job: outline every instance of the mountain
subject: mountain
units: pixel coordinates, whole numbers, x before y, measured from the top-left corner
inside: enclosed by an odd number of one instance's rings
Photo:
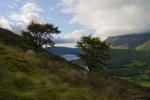
[[[127,49],[135,49],[139,46],[149,41],[150,41],[150,33],[145,33],[141,34],[134,34],[119,36],[110,37],[106,40],[110,45],[111,43],[112,48]]]
[[[88,72],[76,65],[70,63],[63,59],[44,50],[38,51],[39,52],[33,51],[35,53],[29,53],[23,49],[18,46],[14,46],[10,43],[4,44],[9,41],[4,41],[0,43],[0,100],[146,100],[150,99],[150,89],[145,87],[140,86],[136,84],[114,77],[107,76],[96,72]],[[18,43],[19,46],[22,43]],[[2,37],[5,38],[7,37]]]

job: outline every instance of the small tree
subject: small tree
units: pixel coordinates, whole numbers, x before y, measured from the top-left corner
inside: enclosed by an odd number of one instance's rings
[[[58,27],[56,27],[52,24],[40,24],[33,21],[30,23],[31,24],[27,26],[27,31],[22,31],[22,36],[24,41],[29,45],[37,49],[43,48],[41,47],[44,45],[48,45],[53,46],[54,44],[54,43],[52,40],[53,37],[52,34],[59,34],[60,32],[58,29]]]
[[[95,37],[92,38],[91,36],[83,36],[77,43],[77,47],[81,49],[81,53],[79,55],[81,59],[85,62],[90,70],[93,70],[95,68],[104,68],[104,67],[106,64],[106,60],[110,58],[109,51],[110,47],[109,49],[109,45],[107,45],[105,41],[103,42],[99,39],[101,38]]]

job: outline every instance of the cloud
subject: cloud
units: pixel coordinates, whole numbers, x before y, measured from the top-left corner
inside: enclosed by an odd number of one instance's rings
[[[150,0],[93,0],[89,2],[88,0],[62,0],[63,12],[66,13],[73,14],[73,16],[69,23],[78,24],[88,27],[90,29],[92,29],[96,30],[96,34],[93,35],[98,36],[99,36],[102,38],[106,38],[109,36],[121,35],[129,33],[134,33],[145,32],[150,31],[150,14],[149,12],[150,8],[149,3],[150,5]]]
[[[55,36],[55,40],[53,40],[57,43],[73,43],[77,41],[77,40],[83,36],[90,35],[90,33],[89,33],[83,29],[78,29],[80,30],[74,30],[74,31],[70,33],[57,35]]]
[[[35,20],[40,23],[45,23],[45,21],[40,15],[40,13],[44,10],[42,9],[35,3],[27,2],[29,3],[27,3],[20,7],[20,8],[19,12],[15,13],[17,12],[12,12],[9,17],[9,21],[13,23],[13,26],[12,27],[14,32],[19,33],[21,32],[19,31],[26,29],[26,26],[33,20]]]
[[[40,14],[43,10],[41,7],[34,2],[27,2],[21,6],[19,10],[19,12],[12,12],[8,15],[10,16],[4,17],[5,16],[0,16],[0,27],[8,29],[18,34],[20,34],[21,31],[26,29],[26,26],[33,20],[34,20],[40,23],[46,23],[44,19]],[[15,7],[14,8],[18,6],[14,3],[11,4],[13,5],[8,5],[7,7],[11,8]],[[20,0],[15,0],[18,2],[20,2]]]
[[[12,30],[11,24],[7,19],[2,16],[0,16],[0,27],[5,28],[11,30]]]
[[[50,6],[49,11],[53,11],[59,8],[57,7],[59,6],[54,6],[56,7],[51,7]]]
[[[11,9],[14,9],[15,7],[11,5],[6,6]]]

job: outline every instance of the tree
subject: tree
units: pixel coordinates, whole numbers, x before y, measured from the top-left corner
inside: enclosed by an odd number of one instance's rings
[[[105,41],[101,41],[100,38],[96,37],[88,36],[83,36],[77,43],[77,47],[81,49],[81,51],[79,55],[81,59],[85,62],[90,70],[94,70],[96,68],[104,68],[104,67],[106,64],[106,60],[108,60],[110,58],[109,51],[110,48]]]
[[[58,27],[56,27],[52,24],[47,24],[49,23],[45,24],[40,24],[33,21],[27,26],[27,31],[22,31],[22,37],[24,41],[26,41],[27,44],[35,48],[35,49],[39,49],[42,48],[43,45],[47,45],[54,46],[54,42],[52,40],[53,37],[52,34],[59,34],[60,32],[58,29]]]

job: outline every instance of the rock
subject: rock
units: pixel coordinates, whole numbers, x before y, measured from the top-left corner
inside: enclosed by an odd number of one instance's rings
[[[88,78],[88,74],[87,71],[81,71],[75,70],[71,70],[70,73],[70,77],[72,80],[79,81],[87,82]]]
[[[35,51],[33,50],[27,50],[25,54],[30,55],[36,56],[35,55]]]
[[[109,86],[111,87],[106,87],[105,92],[110,95],[113,96],[119,96],[119,94],[116,88]]]

